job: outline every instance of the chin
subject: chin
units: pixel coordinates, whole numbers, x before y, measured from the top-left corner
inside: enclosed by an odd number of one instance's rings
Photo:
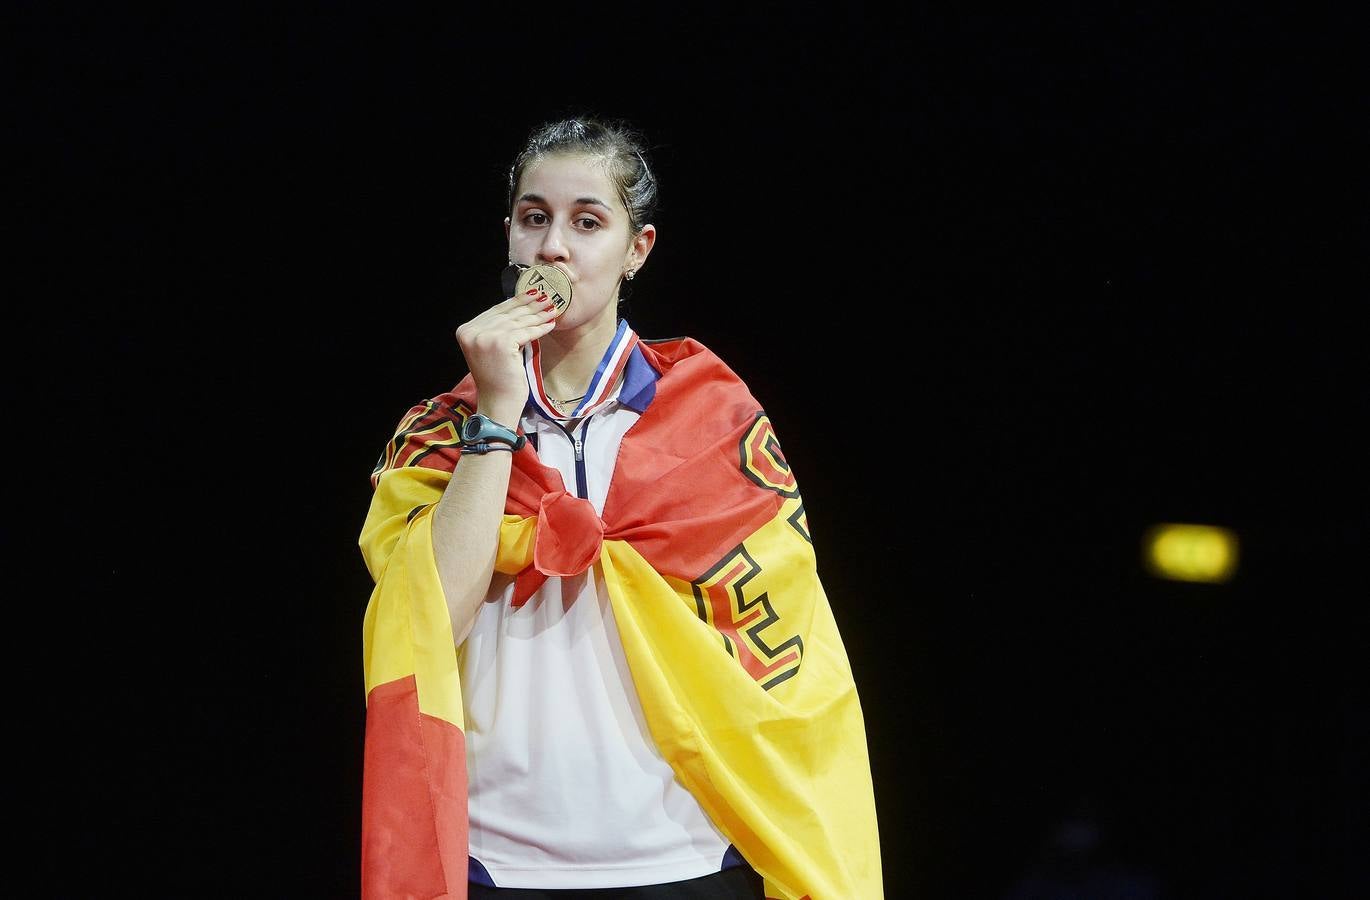
[[[578,328],[585,324],[580,317],[569,311],[557,319],[552,332],[560,332]]]

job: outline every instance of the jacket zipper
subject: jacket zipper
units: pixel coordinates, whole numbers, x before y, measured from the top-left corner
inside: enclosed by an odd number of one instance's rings
[[[576,467],[577,497],[584,499],[588,499],[587,472],[584,457],[584,440],[588,431],[589,417],[582,424],[579,437],[573,437]]]
[[[587,473],[584,456],[584,441],[587,433],[590,419],[586,418],[581,425],[580,436],[576,436],[573,429],[558,424],[572,442],[574,451],[577,497],[584,499],[588,499]]]

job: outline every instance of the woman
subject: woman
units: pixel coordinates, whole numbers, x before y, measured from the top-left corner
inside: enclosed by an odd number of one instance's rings
[[[363,883],[368,896],[461,896],[464,878],[472,897],[776,898],[881,896],[878,843],[862,716],[844,650],[819,582],[799,492],[762,409],[733,372],[695,340],[641,341],[617,312],[620,288],[643,268],[655,244],[656,184],[639,139],[624,126],[574,118],[536,130],[510,170],[507,233],[511,265],[554,265],[570,280],[572,301],[560,312],[544,290],[529,289],[483,311],[456,331],[470,374],[451,391],[410,409],[372,476],[377,489],[360,542],[377,585],[366,614],[368,717],[364,800]]]

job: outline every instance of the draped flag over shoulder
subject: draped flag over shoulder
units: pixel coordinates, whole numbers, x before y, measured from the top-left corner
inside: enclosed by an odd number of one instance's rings
[[[850,665],[818,574],[802,499],[769,420],[739,378],[704,346],[686,338],[637,344],[658,378],[650,404],[622,441],[603,515],[566,489],[557,470],[541,465],[531,445],[515,453],[495,568],[516,577],[515,606],[525,602],[548,576],[575,574],[601,562],[621,641],[648,726],[659,752],[724,835],[765,879],[767,897],[783,900],[872,900],[883,897],[878,833],[863,717]],[[470,376],[452,391],[414,407],[403,421],[372,476],[376,492],[359,542],[376,585],[366,612],[363,640],[367,711],[363,798],[362,894],[367,897],[466,898],[467,803],[461,691],[451,625],[433,558],[430,514],[460,457],[459,425],[477,406]]]

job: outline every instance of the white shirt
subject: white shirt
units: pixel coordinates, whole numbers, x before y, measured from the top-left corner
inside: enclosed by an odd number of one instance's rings
[[[513,577],[497,574],[458,655],[465,712],[471,855],[500,887],[583,888],[623,887],[691,879],[719,871],[729,844],[660,755],[648,730],[620,641],[600,563],[577,577],[551,577],[519,610],[512,607]],[[559,469],[568,491],[587,498],[601,515],[622,437],[641,414],[618,401],[621,385],[588,418],[569,423],[583,447],[578,468],[573,437],[531,403],[520,423],[545,465]]]

